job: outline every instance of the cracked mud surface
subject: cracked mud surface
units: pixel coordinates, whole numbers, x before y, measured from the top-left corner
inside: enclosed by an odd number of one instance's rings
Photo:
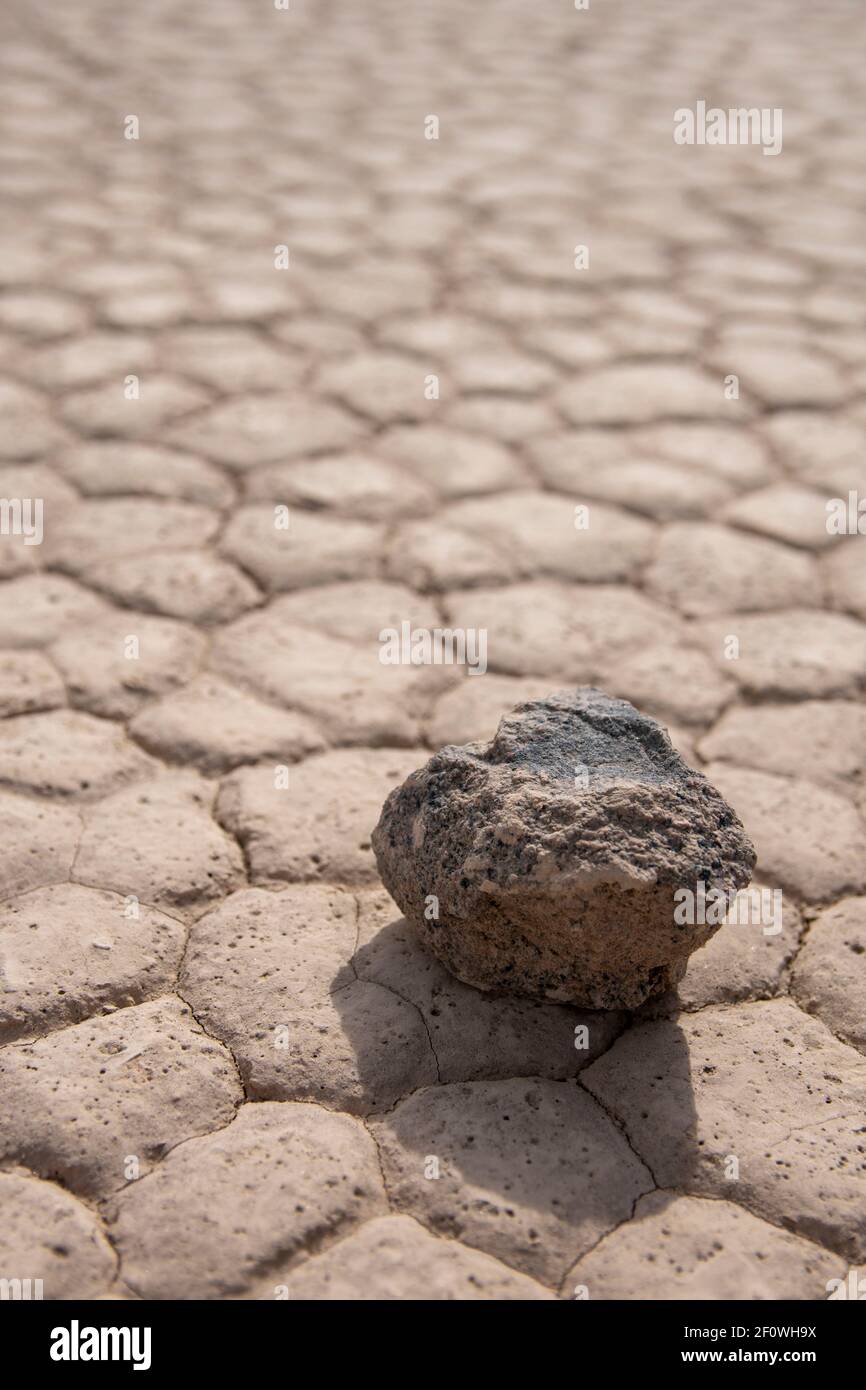
[[[44,498],[44,544],[0,537],[0,1277],[43,1277],[48,1298],[432,1298],[679,1297],[816,1299],[866,1251],[866,537],[827,534],[825,501],[866,491],[866,203],[862,183],[862,17],[851,4],[639,4],[405,3],[182,6],[12,0],[0,17],[5,228],[0,241],[0,497]],[[444,743],[489,737],[512,705],[573,683],[596,684],[656,715],[737,811],[758,851],[757,882],[785,895],[781,931],[726,925],[693,960],[676,998],[629,1016],[478,995],[423,952],[377,881],[369,836],[387,792]],[[785,109],[784,152],[674,145],[671,113],[702,95],[724,107],[750,101]],[[378,632],[401,623],[486,629],[489,672],[380,664]]]

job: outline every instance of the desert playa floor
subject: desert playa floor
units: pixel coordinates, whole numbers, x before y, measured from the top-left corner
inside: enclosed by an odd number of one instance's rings
[[[866,493],[866,215],[862,9],[844,0],[745,3],[535,0],[271,4],[10,0],[1,16],[4,231],[0,240],[0,496],[43,503],[44,536],[0,535],[0,1277],[43,1278],[45,1298],[749,1298],[822,1299],[866,1251],[866,543],[847,514]],[[443,743],[491,736],[500,714],[526,697],[590,682],[655,714],[737,810],[758,850],[757,884],[784,895],[781,928],[726,926],[693,961],[678,995],[631,1016],[486,997],[454,981],[419,947],[378,883],[369,838],[385,793]],[[486,632],[488,672],[380,662],[380,631],[406,623]],[[784,112],[784,145],[675,143],[673,113],[701,102]],[[844,500],[848,535],[828,532],[827,501]]]

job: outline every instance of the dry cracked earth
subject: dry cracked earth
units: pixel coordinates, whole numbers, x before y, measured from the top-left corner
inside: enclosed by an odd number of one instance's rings
[[[10,0],[3,12],[0,286],[0,495],[44,500],[43,544],[0,536],[0,1205],[0,1277],[43,1278],[46,1298],[272,1299],[822,1298],[866,1252],[866,538],[828,533],[826,501],[866,493],[866,238],[861,7],[849,0],[747,4],[537,0],[269,4]],[[784,891],[783,930],[727,926],[694,959],[678,995],[630,1017],[484,996],[458,983],[421,950],[378,883],[369,838],[386,791],[442,744],[487,736],[514,702],[576,683],[594,683],[658,716],[739,812],[758,849],[758,883]],[[672,113],[697,102],[784,109],[784,147],[676,145]],[[490,670],[380,663],[379,631],[401,624],[485,629]]]

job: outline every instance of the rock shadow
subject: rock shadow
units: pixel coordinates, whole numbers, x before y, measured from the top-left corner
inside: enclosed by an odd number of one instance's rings
[[[362,921],[353,965],[360,980],[375,983],[412,1005],[423,1023],[435,1061],[437,1082],[423,1077],[388,1110],[369,1105],[368,1122],[378,1142],[386,1181],[395,1204],[440,1232],[460,1238],[549,1283],[558,1283],[573,1263],[615,1226],[633,1217],[639,1198],[656,1187],[682,1186],[696,1163],[696,1118],[686,1039],[676,1020],[676,996],[657,1004],[652,1015],[586,1011],[561,1004],[485,994],[456,980],[421,945],[412,926],[393,907],[390,919],[381,911]],[[339,991],[332,996],[355,1054],[362,1089],[371,1099],[379,1089],[380,1043],[360,1026],[357,1012],[340,1005],[349,992]]]

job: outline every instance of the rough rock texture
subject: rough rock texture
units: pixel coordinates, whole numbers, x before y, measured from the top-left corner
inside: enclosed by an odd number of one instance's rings
[[[698,882],[729,895],[748,883],[755,854],[737,817],[702,774],[686,767],[662,728],[625,702],[586,688],[522,704],[502,720],[492,742],[446,747],[388,797],[372,842],[384,883],[425,943],[462,980],[483,989],[578,1003],[591,1008],[633,1007],[673,986],[684,975],[688,957],[718,929],[715,923],[678,924],[674,919],[677,889],[696,891]]]

